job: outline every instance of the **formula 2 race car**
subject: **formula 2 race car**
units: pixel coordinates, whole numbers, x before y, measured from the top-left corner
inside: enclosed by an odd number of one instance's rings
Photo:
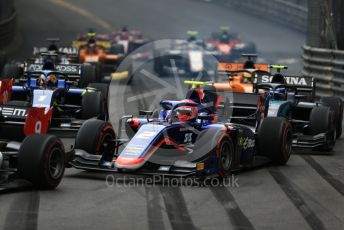
[[[101,80],[96,68],[89,64],[80,64],[72,62],[75,58],[71,58],[69,53],[65,53],[55,50],[50,47],[51,50],[45,51],[44,52],[36,51],[35,57],[26,61],[22,64],[10,63],[5,65],[2,73],[2,77],[5,77],[17,79],[21,81],[26,81],[26,77],[30,72],[34,72],[46,70],[60,72],[68,76],[69,84],[74,86],[82,88],[87,87],[88,84],[93,83],[100,82]],[[38,50],[44,50],[42,47]]]
[[[122,53],[123,52],[126,56],[132,52],[136,49],[142,46],[148,42],[148,40],[143,38],[143,36],[141,32],[136,30],[129,30],[126,26],[122,26],[121,30],[113,32],[111,39],[112,46],[117,45],[122,45],[123,49]]]
[[[176,101],[160,101],[162,108],[157,117],[151,117],[153,112],[147,111],[141,111],[142,118],[136,118],[132,116],[126,116],[121,119],[117,137],[110,123],[95,120],[84,123],[78,132],[75,145],[75,158],[70,164],[75,168],[94,171],[101,171],[178,176],[190,176],[194,175],[202,177],[215,174],[220,176],[224,176],[231,172],[245,166],[249,167],[257,164],[262,159],[271,161],[276,164],[283,165],[287,163],[291,152],[291,127],[286,119],[275,117],[268,118],[263,121],[258,132],[248,126],[231,123],[217,123],[216,109],[221,99],[210,89],[201,90],[197,82],[185,82],[196,87],[187,92],[186,100]],[[127,133],[130,140],[119,154],[119,146],[124,144],[125,140],[121,139],[122,121],[125,121]]]
[[[258,75],[263,75],[269,71],[269,64],[257,63],[256,64],[255,60],[257,56],[254,54],[241,54],[248,59],[243,63],[223,62],[219,62],[215,76],[215,82],[211,84],[216,88],[217,91],[228,91],[244,93],[252,93],[254,90],[254,84],[256,83],[256,79]],[[266,77],[264,77],[264,82],[268,83],[269,79],[266,81]],[[252,74],[253,71],[256,74]]]
[[[237,34],[233,33],[230,32],[228,27],[221,27],[221,31],[212,33],[211,37],[207,40],[206,44],[208,48],[212,47],[219,52],[216,54],[216,58],[217,58],[219,62],[228,62],[236,60],[238,60],[243,53],[256,53],[256,47],[254,43],[250,42],[245,43],[241,40]]]
[[[261,121],[269,117],[282,117],[288,120],[292,124],[293,136],[293,147],[317,149],[328,151],[332,150],[337,138],[341,137],[343,114],[343,103],[341,99],[336,97],[322,97],[320,102],[314,102],[314,87],[313,80],[300,76],[296,78],[302,79],[293,83],[295,84],[288,84],[285,76],[278,71],[275,75],[265,71],[264,75],[256,78],[257,82],[253,86],[253,93],[247,93],[233,92],[233,103],[230,105],[233,109],[233,115],[230,119],[230,121],[249,125],[259,127]],[[257,70],[252,72],[248,70],[239,70],[233,72],[238,73],[251,74],[256,75],[256,72],[263,73],[263,71]],[[261,83],[267,79],[269,79],[269,83]],[[280,68],[286,68],[282,66]]]
[[[18,116],[20,112],[12,108],[4,106],[7,102],[11,89],[11,82],[8,80],[1,81],[0,90],[1,94],[0,99],[0,104],[1,108],[0,115],[0,189],[7,188],[12,181],[18,179],[25,179],[29,181],[38,189],[53,189],[58,186],[63,176],[67,157],[71,156],[72,152],[65,152],[65,148],[60,139],[55,136],[46,134],[46,129],[48,121],[44,115],[44,108],[36,107],[31,107],[27,112],[22,125],[20,129],[12,129],[11,124],[17,123],[14,121],[9,121],[7,118],[12,115]],[[15,139],[11,138],[16,135]]]
[[[7,89],[6,101],[0,105],[0,111],[3,115],[0,125],[6,130],[6,135],[11,135],[10,139],[14,140],[23,138],[18,130],[22,130],[24,124],[29,112],[32,107],[45,108],[36,112],[49,121],[47,127],[41,127],[52,133],[69,136],[70,135],[75,135],[77,131],[85,120],[95,117],[106,120],[108,119],[108,107],[107,103],[108,91],[108,85],[103,83],[91,83],[84,89],[75,87],[69,80],[68,75],[61,72],[46,70],[34,72],[27,72],[23,79],[15,79],[7,80],[6,91]],[[5,85],[0,86],[5,88]],[[4,84],[5,80],[1,82]]]
[[[115,72],[126,55],[125,47],[121,43],[115,44],[112,43],[111,36],[106,34],[101,35],[97,35],[93,30],[90,30],[85,37],[83,34],[78,36],[77,40],[73,41],[73,47],[79,48],[79,63],[89,63],[95,66],[99,75],[103,76],[111,76],[111,78],[119,80],[124,78],[125,79],[131,76],[130,67],[127,71],[120,73]]]
[[[197,38],[198,32],[194,31],[188,31],[189,38],[186,40],[174,40],[168,43],[168,47],[160,48],[162,47],[154,47],[154,71],[160,76],[164,76],[169,74],[175,71],[179,74],[181,74],[192,77],[196,76],[201,72],[205,73],[215,68],[217,62],[214,56],[218,53],[215,49],[208,50],[203,40]]]

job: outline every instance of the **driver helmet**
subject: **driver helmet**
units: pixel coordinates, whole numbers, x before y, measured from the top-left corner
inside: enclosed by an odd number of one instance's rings
[[[193,42],[197,41],[197,37],[198,33],[197,31],[188,31],[187,33],[189,37],[188,37],[187,41],[189,42]]]
[[[47,86],[50,87],[56,87],[57,85],[57,78],[55,74],[50,74],[47,78]]]
[[[45,76],[46,75],[42,74],[38,77],[37,82],[37,86],[41,87],[45,86],[46,78],[45,80]]]
[[[197,107],[193,106],[181,106],[176,109],[177,115],[178,120],[182,122],[191,121],[196,119],[198,114],[198,110]]]
[[[227,31],[223,31],[220,38],[220,42],[223,43],[229,43],[230,38],[229,35]]]
[[[285,100],[287,97],[287,90],[284,88],[279,88],[275,90],[273,95],[273,99],[276,100]]]
[[[128,32],[129,31],[127,26],[122,26],[121,31],[122,32]]]
[[[89,39],[88,40],[88,46],[93,47],[95,46],[96,42],[95,38],[91,38]]]
[[[253,81],[253,77],[251,73],[243,72],[242,77],[242,83],[252,83]]]
[[[125,40],[129,38],[129,31],[127,26],[123,26],[119,33],[119,37],[121,40]]]

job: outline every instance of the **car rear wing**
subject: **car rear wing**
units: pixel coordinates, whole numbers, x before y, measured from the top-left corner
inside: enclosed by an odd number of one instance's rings
[[[224,62],[220,62],[218,65],[217,70],[218,72],[222,72],[235,71],[244,69],[244,63],[238,63]],[[267,73],[270,69],[270,65],[265,63],[255,63],[254,66],[256,70],[267,71]]]
[[[59,51],[55,53],[58,55],[74,56],[78,56],[79,52],[77,48],[73,47],[59,47],[58,50]],[[49,51],[47,47],[33,47],[33,55],[41,55],[47,53],[49,53]]]
[[[295,76],[289,75],[284,75],[284,79],[286,80],[287,85],[295,87],[298,91],[306,92],[313,91],[315,88],[315,83],[314,78],[310,77],[300,76],[293,75]],[[265,83],[270,83],[272,78],[272,76],[263,75],[259,77],[258,76],[256,84]]]
[[[87,40],[74,40],[72,43],[73,48],[80,49],[82,47],[87,46],[88,42]],[[95,45],[98,46],[102,47],[106,49],[110,48],[111,46],[111,42],[106,40],[97,40]]]
[[[81,65],[77,64],[56,64],[55,67],[54,71],[63,73],[67,75],[81,75]],[[32,63],[26,62],[24,65],[24,73],[41,71],[43,70],[43,64],[39,63]]]
[[[307,96],[307,101],[311,101],[315,99],[315,90],[316,84],[315,79],[311,77],[291,75],[284,75],[284,79],[286,80],[287,86],[291,86],[289,87],[294,88],[297,90],[298,94],[300,93],[306,96]],[[256,79],[256,84],[266,83],[270,83],[272,78],[272,76],[264,75],[260,76]]]

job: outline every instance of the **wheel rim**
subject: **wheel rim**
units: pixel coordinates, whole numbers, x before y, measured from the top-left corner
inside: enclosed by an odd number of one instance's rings
[[[284,148],[286,156],[288,158],[289,158],[291,154],[292,146],[292,135],[290,130],[288,130],[286,134],[286,135],[285,150]]]
[[[106,154],[108,154],[112,152],[114,148],[113,140],[114,138],[112,134],[108,133],[106,133],[103,137],[101,141],[100,147],[99,150],[99,154],[102,155],[105,153]]]
[[[63,171],[64,161],[63,163],[62,151],[58,148],[54,148],[51,153],[48,162],[49,172],[52,178],[57,179],[62,175]]]
[[[228,171],[230,168],[232,162],[232,158],[231,149],[229,145],[230,144],[224,143],[221,147],[221,162],[223,170]]]

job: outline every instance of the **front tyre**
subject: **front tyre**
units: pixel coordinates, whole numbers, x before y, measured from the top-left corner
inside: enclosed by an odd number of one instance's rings
[[[59,184],[63,176],[65,168],[65,153],[63,145],[61,141],[57,137],[50,135],[40,135],[36,134],[25,138],[20,148],[18,156],[18,172],[21,178],[25,179],[29,181],[38,189],[52,189],[56,188]]]
[[[292,150],[292,132],[290,123],[284,118],[278,117],[268,117],[263,120],[258,132],[257,142],[258,146],[258,154],[266,156],[272,160],[273,164],[280,165],[285,165],[288,161],[290,157]]]
[[[90,154],[101,155],[105,156],[108,161],[112,161],[112,159],[115,147],[115,143],[114,141],[116,137],[115,133],[111,124],[107,122],[100,120],[95,119],[91,119],[83,123],[77,134],[75,144],[75,149],[80,149],[85,151]]]
[[[326,135],[326,142],[323,146],[315,148],[315,150],[331,151],[333,148],[335,144],[336,140],[336,130],[334,116],[334,112],[330,107],[326,106],[318,106],[313,108],[310,115],[309,124],[309,131],[311,135],[317,135],[323,133],[327,134]]]
[[[343,102],[341,98],[337,97],[323,97],[325,98],[321,98],[321,102],[325,105],[330,107],[333,111],[334,113],[334,117],[336,132],[336,138],[339,139],[342,133],[342,129],[343,113]]]

